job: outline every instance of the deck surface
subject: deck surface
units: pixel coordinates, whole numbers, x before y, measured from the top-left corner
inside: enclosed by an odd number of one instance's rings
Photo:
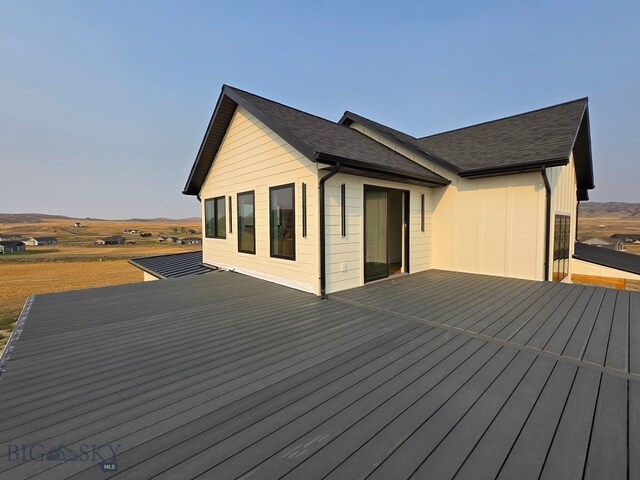
[[[0,463],[0,479],[121,478],[375,479],[446,478],[473,479],[640,478],[640,293],[431,270],[330,295],[327,300],[239,274],[220,272],[180,279],[35,296],[0,381],[0,443],[7,446]],[[107,446],[98,451],[108,460],[108,447],[116,448],[117,472],[103,473],[100,457],[82,454],[91,445]]]

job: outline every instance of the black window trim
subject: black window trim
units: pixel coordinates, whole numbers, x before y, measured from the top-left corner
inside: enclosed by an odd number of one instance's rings
[[[236,198],[236,203],[238,210],[238,217],[237,221],[238,229],[237,235],[238,239],[237,246],[239,253],[242,253],[256,255],[256,220],[255,197],[255,190],[246,191],[237,193]],[[252,195],[253,212],[254,220],[253,250],[253,251],[242,250],[240,247],[241,242],[240,217],[240,197],[246,195]]]
[[[270,243],[269,247],[270,257],[294,261],[296,260],[296,213],[295,196],[295,182],[291,183],[269,187],[269,241]],[[272,210],[272,191],[277,190],[285,189],[288,188],[292,188],[292,209],[294,213],[293,226],[293,252],[292,256],[289,256],[274,254],[272,246],[273,238]]]
[[[226,214],[224,205],[223,207],[223,212],[225,215],[225,231],[223,236],[218,235],[218,221],[217,223],[218,215],[218,209],[217,200],[222,199],[225,203],[225,195],[220,195],[222,196],[213,197],[205,199],[205,238],[216,239],[226,239]],[[213,202],[213,215],[215,220],[214,225],[214,235],[212,236],[208,234],[207,221],[206,214],[207,210],[207,202]]]

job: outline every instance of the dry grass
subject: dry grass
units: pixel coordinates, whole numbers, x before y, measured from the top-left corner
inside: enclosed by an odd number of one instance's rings
[[[140,270],[132,266],[125,260],[57,262],[0,262],[0,347],[4,345],[27,297],[34,294],[72,290],[95,287],[138,282],[142,281],[143,275]]]

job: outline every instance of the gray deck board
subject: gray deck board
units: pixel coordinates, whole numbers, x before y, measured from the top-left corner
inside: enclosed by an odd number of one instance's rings
[[[600,384],[601,374],[590,369],[580,368],[575,379],[552,443],[540,477],[541,479],[576,478],[582,478],[590,440],[593,420]]]
[[[636,478],[640,473],[640,293],[432,270],[330,295],[328,300],[238,274],[219,272],[180,279],[36,296],[0,381],[0,442],[47,446],[119,443],[117,474],[104,474],[94,461],[13,461],[3,452],[0,467],[1,478],[227,478],[463,478]]]

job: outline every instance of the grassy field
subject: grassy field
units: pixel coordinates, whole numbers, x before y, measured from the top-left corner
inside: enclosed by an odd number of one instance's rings
[[[82,261],[69,262],[65,261],[33,262],[0,262],[0,346],[4,345],[27,297],[32,294],[36,294],[103,286],[139,282],[143,280],[143,275],[140,270],[132,266],[125,260],[88,260]]]
[[[82,227],[76,227],[71,219],[44,219],[44,221],[0,224],[0,237],[11,236],[28,237],[55,236],[60,243],[52,246],[27,246],[27,252],[20,254],[0,255],[0,348],[5,344],[28,295],[138,282],[143,280],[142,271],[130,265],[126,259],[139,256],[177,253],[201,249],[199,245],[183,245],[157,242],[158,235],[175,236],[179,238],[190,236],[200,237],[200,226],[197,220],[173,221],[123,221],[81,220]],[[117,234],[137,243],[126,245],[95,246],[94,242],[100,238]],[[123,234],[124,229],[135,229],[151,233],[151,237],[141,237],[136,234]],[[199,233],[186,233],[190,229]]]

